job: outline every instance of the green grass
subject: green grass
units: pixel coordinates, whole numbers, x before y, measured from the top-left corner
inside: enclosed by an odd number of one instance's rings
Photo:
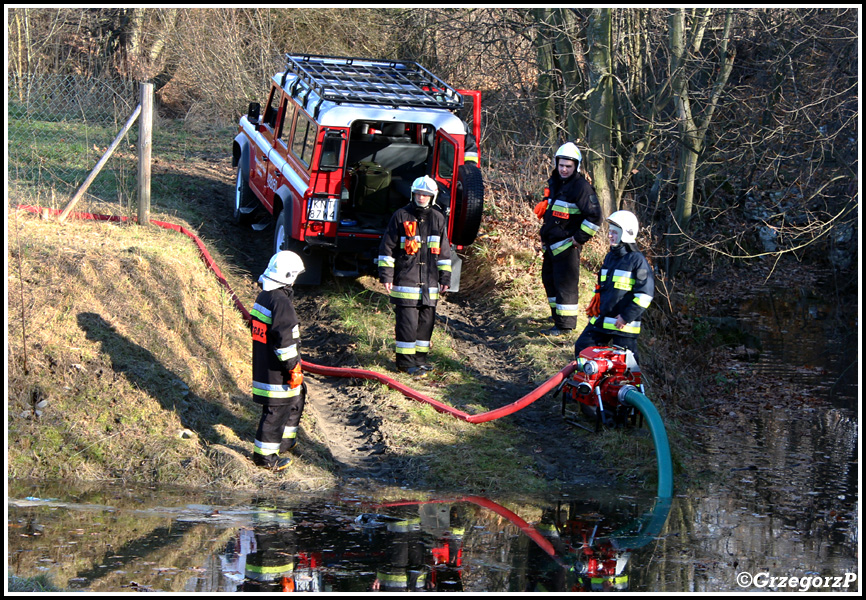
[[[24,578],[11,575],[8,578],[8,592],[62,592],[62,590],[54,586],[46,575],[41,575],[30,578]]]

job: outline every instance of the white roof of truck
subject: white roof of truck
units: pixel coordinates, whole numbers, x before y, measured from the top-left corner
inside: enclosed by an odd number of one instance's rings
[[[294,98],[323,126],[348,127],[356,120],[430,124],[449,133],[461,135],[466,133],[465,123],[451,111],[462,108],[462,96],[443,81],[416,63],[394,61],[305,55],[287,55],[287,70],[274,76],[274,82]]]
[[[466,127],[462,120],[448,110],[413,107],[367,105],[355,103],[337,103],[327,100],[323,100],[312,90],[305,102],[300,102],[312,116],[318,107],[316,120],[321,126],[338,127],[350,127],[352,123],[358,120],[388,122],[397,122],[430,124],[437,130],[442,129],[450,134],[465,135]],[[288,75],[284,89],[291,95],[291,84],[296,76]],[[280,73],[273,77],[278,86],[284,74]]]

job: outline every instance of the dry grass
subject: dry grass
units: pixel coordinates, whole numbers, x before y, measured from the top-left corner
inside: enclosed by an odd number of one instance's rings
[[[249,398],[249,333],[220,286],[199,260],[197,250],[185,236],[156,228],[107,223],[71,222],[62,225],[21,212],[7,215],[9,247],[7,288],[9,292],[7,387],[9,449],[7,456],[9,477],[113,479],[205,486],[248,487],[259,485],[268,478],[248,462],[259,409]],[[328,481],[322,457],[310,456],[295,461],[310,481]]]

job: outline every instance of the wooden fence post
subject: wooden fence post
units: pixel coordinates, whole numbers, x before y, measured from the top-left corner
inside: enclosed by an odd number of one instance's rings
[[[151,197],[151,159],[152,141],[153,99],[154,87],[152,83],[142,83],[140,95],[141,116],[139,123],[138,200],[138,221],[140,225],[149,225]]]
[[[61,223],[65,220],[71,210],[77,203],[107,162],[123,138],[139,116],[141,109],[141,104],[135,110],[119,133],[83,183],[70,200],[67,205],[61,213],[58,219]]]

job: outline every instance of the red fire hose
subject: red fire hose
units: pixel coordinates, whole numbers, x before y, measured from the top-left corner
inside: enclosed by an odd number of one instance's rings
[[[420,393],[397,381],[383,374],[358,368],[321,366],[302,360],[302,369],[310,373],[327,376],[376,380],[414,400],[429,404],[438,411],[470,423],[482,423],[498,419],[513,414],[538,400],[565,380],[577,366],[575,360],[533,391],[513,403],[485,413],[471,415]],[[177,231],[191,238],[198,248],[202,259],[229,293],[236,307],[249,324],[251,315],[230,286],[201,240],[192,232],[183,226],[151,219],[151,223],[162,228]],[[71,212],[68,217],[77,219],[122,222],[136,219],[128,217],[90,214],[91,213]],[[18,204],[17,209],[39,214],[45,212],[56,215],[63,211]]]
[[[492,511],[514,524],[552,558],[557,559],[557,553],[551,542],[526,521],[510,510],[487,498],[478,496],[467,496],[452,499],[420,501],[397,501],[378,505],[377,508],[388,507],[410,506],[424,504],[432,504],[441,503],[452,504],[456,502],[463,502],[472,503]]]
[[[522,409],[536,401],[558,385],[576,368],[576,361],[570,364],[529,394],[510,404],[481,414],[471,415],[428,397],[391,378],[379,373],[355,368],[322,366],[302,361],[303,370],[316,374],[328,376],[370,379],[376,380],[402,393],[412,399],[427,403],[433,406],[437,411],[445,413],[470,423],[482,423],[498,419],[509,415]]]

